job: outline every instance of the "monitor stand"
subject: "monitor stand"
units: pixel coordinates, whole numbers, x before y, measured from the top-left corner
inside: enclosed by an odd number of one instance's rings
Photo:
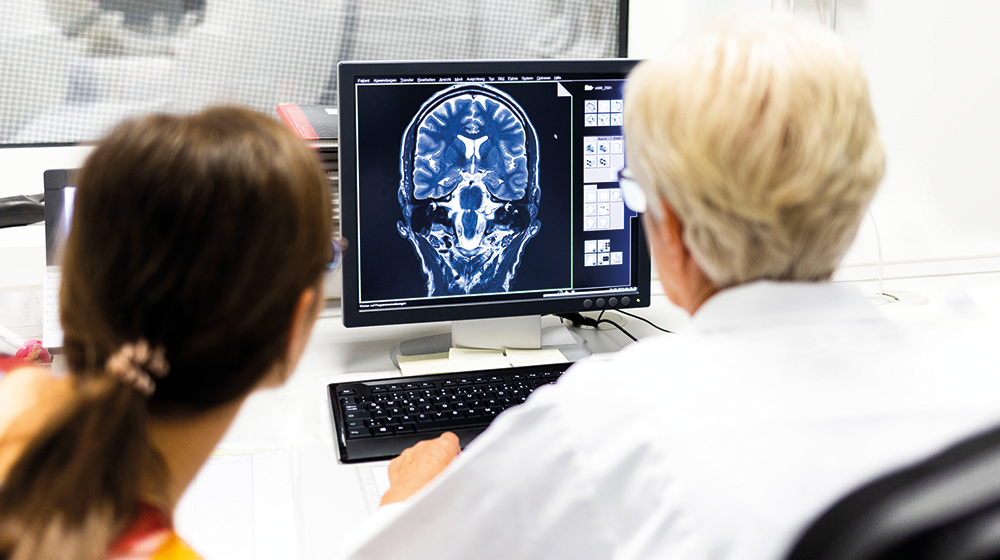
[[[543,338],[540,316],[515,317],[453,321],[451,333],[430,336],[403,341],[392,350],[391,355],[392,362],[399,367],[398,356],[413,356],[446,353],[453,348],[496,349],[514,348],[523,349],[558,348],[568,360],[575,361],[590,355],[590,351],[586,341],[571,331],[567,331],[575,342],[570,344],[555,344],[542,346]],[[556,328],[565,329],[562,325]]]

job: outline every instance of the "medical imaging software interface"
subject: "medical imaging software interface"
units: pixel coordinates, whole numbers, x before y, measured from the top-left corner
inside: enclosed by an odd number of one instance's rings
[[[624,167],[622,77],[604,78],[575,75],[401,76],[355,79],[359,304],[360,310],[540,299],[587,295],[623,295],[636,290],[635,247],[638,215],[625,206],[616,173]]]

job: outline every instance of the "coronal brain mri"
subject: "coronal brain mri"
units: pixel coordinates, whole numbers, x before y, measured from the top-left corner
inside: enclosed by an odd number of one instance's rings
[[[424,103],[406,128],[401,143],[399,201],[403,218],[396,224],[400,235],[410,241],[420,261],[427,283],[427,296],[510,292],[526,244],[542,227],[537,218],[540,198],[537,133],[521,107],[508,93],[487,85],[457,85],[437,92]]]

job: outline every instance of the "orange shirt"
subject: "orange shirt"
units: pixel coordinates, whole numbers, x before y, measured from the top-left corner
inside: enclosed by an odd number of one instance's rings
[[[142,504],[131,526],[119,539],[109,552],[108,560],[204,560],[195,552],[174,532],[169,518],[160,510],[150,504]]]

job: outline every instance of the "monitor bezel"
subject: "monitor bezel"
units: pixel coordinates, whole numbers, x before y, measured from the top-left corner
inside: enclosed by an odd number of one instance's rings
[[[63,198],[62,193],[65,188],[71,186],[78,170],[74,168],[68,169],[53,169],[45,170],[43,175],[45,199],[44,212],[44,221],[46,241],[46,266],[59,266],[59,256],[61,238],[60,228],[64,226],[61,222],[63,210]]]
[[[356,151],[355,92],[353,85],[358,77],[370,77],[408,75],[472,75],[513,73],[538,75],[588,73],[599,79],[602,74],[625,77],[639,61],[631,59],[610,58],[605,59],[567,60],[409,61],[342,62],[338,64],[340,137],[338,141],[340,208],[340,234],[347,242],[342,268],[342,288],[341,303],[343,324],[347,327],[373,326],[567,313],[602,310],[593,304],[598,297],[629,296],[632,302],[626,309],[648,307],[650,302],[650,259],[641,218],[637,220],[632,239],[638,284],[634,292],[602,295],[584,294],[556,298],[514,302],[466,303],[428,307],[399,308],[362,312],[359,307],[359,245],[357,238],[356,208],[358,201],[357,171],[354,156]],[[590,300],[591,307],[584,306],[585,300]],[[616,308],[605,307],[609,312]]]

